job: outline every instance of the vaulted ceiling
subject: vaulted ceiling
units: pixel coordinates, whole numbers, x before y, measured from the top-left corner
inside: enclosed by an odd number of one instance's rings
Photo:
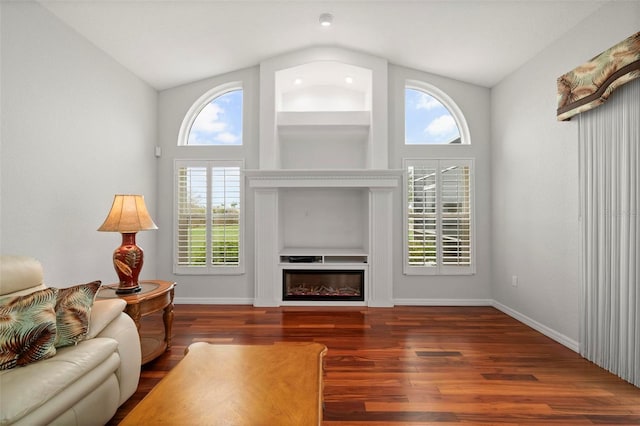
[[[433,73],[491,88],[608,1],[601,0],[546,1],[542,0],[480,0],[458,1],[412,0],[361,0],[323,1],[301,0],[276,1],[264,0],[99,0],[38,0],[41,4],[72,28],[158,90],[164,89],[257,64],[264,59],[310,46],[337,46],[365,52],[385,58],[392,63]],[[327,12],[333,14],[333,25],[328,28],[319,26],[319,15]]]

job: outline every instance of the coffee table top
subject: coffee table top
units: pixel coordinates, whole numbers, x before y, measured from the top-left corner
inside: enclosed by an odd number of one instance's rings
[[[189,345],[185,357],[125,418],[120,425],[163,424],[250,425],[320,425],[322,415],[322,360],[327,348],[320,343],[278,343],[271,345],[216,345],[200,342]]]

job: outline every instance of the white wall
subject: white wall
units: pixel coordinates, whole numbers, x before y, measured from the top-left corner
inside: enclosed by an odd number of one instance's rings
[[[402,169],[402,158],[412,157],[423,158],[473,158],[475,171],[475,202],[476,270],[475,275],[439,276],[415,276],[403,275],[403,197],[400,189],[394,193],[395,216],[394,221],[394,298],[398,304],[489,304],[491,299],[490,284],[490,252],[491,246],[490,219],[491,215],[490,204],[491,191],[490,184],[490,93],[489,89],[440,76],[392,65],[389,71],[389,150],[390,168]],[[461,110],[467,121],[471,141],[471,145],[445,145],[421,146],[404,144],[404,91],[407,80],[418,80],[434,86],[449,96]]]
[[[421,304],[430,303],[489,303],[491,298],[490,289],[490,159],[489,151],[490,107],[489,89],[426,73],[389,65],[389,120],[390,132],[389,147],[390,168],[400,169],[403,156],[434,156],[444,157],[459,156],[475,159],[476,183],[477,274],[469,276],[428,277],[406,276],[402,275],[402,200],[400,187],[394,193],[394,271],[393,296],[401,303]],[[185,158],[246,159],[245,168],[257,169],[259,152],[257,126],[259,118],[259,68],[250,68],[162,91],[159,95],[159,139],[163,152],[159,165],[159,218],[166,223],[173,219],[174,159]],[[406,147],[403,142],[404,121],[403,110],[393,107],[404,104],[404,85],[406,79],[423,80],[434,85],[453,98],[467,118],[472,138],[472,146]],[[158,250],[158,275],[177,281],[176,300],[182,303],[252,303],[254,291],[253,193],[248,190],[245,194],[245,235],[246,273],[242,275],[193,276],[172,274],[173,233],[165,230],[159,233]],[[196,100],[213,88],[234,81],[245,82],[243,134],[244,147],[177,147],[179,129],[186,114]]]
[[[156,162],[153,149],[156,143],[156,92],[142,81],[66,26],[37,3],[25,2],[2,2],[1,25],[1,185],[0,250],[3,254],[21,254],[35,256],[44,264],[46,282],[60,287],[97,279],[109,284],[118,280],[111,259],[113,250],[122,242],[119,234],[96,232],[108,212],[115,193],[143,193],[151,213],[161,230],[170,223],[156,217]],[[139,233],[138,241],[146,256],[141,278],[156,277],[156,232]]]
[[[258,68],[254,67],[199,81],[160,92],[158,102],[158,121],[159,143],[162,148],[162,156],[159,162],[158,197],[159,220],[168,225],[159,233],[158,248],[158,276],[177,281],[176,298],[179,302],[204,303],[252,303],[254,290],[253,221],[253,195],[245,191],[245,202],[243,207],[245,212],[245,275],[217,275],[213,276],[173,275],[173,250],[174,244],[172,223],[174,216],[173,196],[174,192],[174,159],[245,159],[245,168],[252,169],[258,168]],[[220,84],[243,81],[243,146],[226,146],[218,147],[196,146],[177,146],[180,127],[188,109],[203,95]]]
[[[556,78],[562,75],[636,32],[640,26],[640,2],[610,2],[604,6],[492,89],[491,121],[492,125],[492,269],[492,297],[505,307],[554,331],[570,346],[577,347],[580,306],[579,239],[577,122],[556,122]],[[512,275],[518,276],[518,287],[512,287]]]
[[[246,158],[245,168],[258,168],[259,69],[255,67],[163,91],[160,95],[35,3],[5,2],[1,4],[1,91],[0,252],[35,255],[44,263],[48,283],[62,286],[95,279],[112,282],[116,279],[109,257],[120,240],[120,235],[95,231],[105,217],[114,193],[143,193],[159,230],[139,234],[138,240],[147,255],[142,278],[158,277],[178,280],[177,297],[184,301],[228,300],[250,302],[253,295],[253,217],[252,194],[246,192],[246,274],[235,276],[176,276],[172,274],[173,222],[173,159],[211,157],[207,147],[176,147],[178,131],[188,108],[206,91],[228,81],[245,81],[244,146],[216,149],[215,158]],[[394,299],[414,303],[470,302],[496,299],[505,309],[536,322],[565,337],[569,343],[577,340],[580,290],[577,177],[577,130],[574,122],[558,123],[555,119],[557,77],[632,34],[640,27],[640,2],[610,2],[491,90],[443,77],[389,65],[389,168],[400,168],[403,156],[459,156],[475,158],[476,186],[477,273],[473,276],[421,277],[402,275],[402,198],[399,190],[394,193]],[[445,92],[458,104],[468,121],[473,145],[450,147],[409,147],[402,145],[403,124],[402,95],[405,79],[427,81]],[[154,145],[161,145],[164,154],[158,160],[153,157]],[[518,275],[518,287],[511,287],[512,275]]]

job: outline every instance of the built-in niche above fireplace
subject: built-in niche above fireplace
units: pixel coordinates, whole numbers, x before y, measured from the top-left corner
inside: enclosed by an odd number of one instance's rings
[[[393,196],[401,181],[402,171],[389,169],[387,129],[388,84],[386,60],[358,52],[335,48],[318,47],[290,53],[263,61],[260,65],[260,86],[259,169],[244,171],[254,202],[255,262],[255,306],[305,305],[376,306],[392,306],[392,260]],[[337,271],[359,271],[360,278],[357,291],[343,289],[345,293],[360,292],[342,300],[338,298],[339,289],[319,283],[294,286],[299,294],[283,295],[283,270],[309,270],[322,277]],[[322,258],[304,265],[295,262],[305,257]],[[307,293],[326,287],[317,298],[309,299]]]

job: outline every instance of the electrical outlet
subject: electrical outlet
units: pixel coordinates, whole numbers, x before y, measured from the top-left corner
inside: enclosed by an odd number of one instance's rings
[[[517,287],[518,285],[518,277],[517,275],[513,275],[512,277],[511,284],[513,287]]]

